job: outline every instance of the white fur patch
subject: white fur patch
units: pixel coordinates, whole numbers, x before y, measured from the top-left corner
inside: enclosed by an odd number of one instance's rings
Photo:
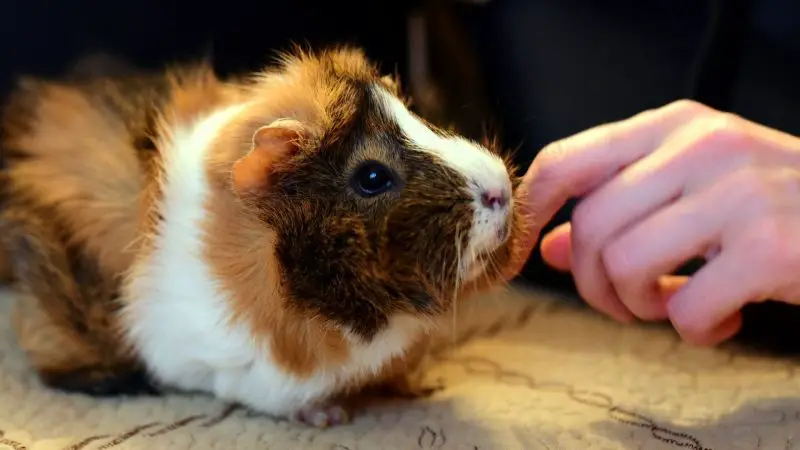
[[[210,192],[205,173],[206,152],[219,131],[241,111],[242,106],[234,106],[211,115],[192,127],[176,130],[172,146],[165,153],[166,180],[161,211],[164,219],[151,258],[133,269],[125,289],[126,306],[123,314],[129,338],[155,377],[167,385],[184,390],[198,390],[247,405],[256,410],[275,415],[287,415],[328,394],[358,373],[377,372],[388,359],[405,351],[411,340],[421,333],[422,321],[409,317],[394,317],[387,328],[367,344],[351,338],[352,360],[337,370],[315,374],[308,379],[299,380],[278,366],[265,346],[257,346],[266,336],[254,336],[245,325],[230,327],[227,322],[232,313],[227,297],[202,258],[203,246],[201,222],[205,214],[203,204]]]
[[[382,103],[386,112],[392,116],[406,136],[422,150],[436,156],[445,164],[462,175],[466,179],[470,193],[475,198],[473,202],[475,213],[471,230],[469,244],[463,256],[463,272],[467,279],[482,271],[474,265],[476,256],[482,252],[493,250],[503,243],[498,237],[498,230],[507,223],[509,213],[513,207],[512,188],[509,174],[502,159],[479,144],[458,136],[443,137],[432,130],[410,112],[401,101],[381,87],[375,86],[374,91]],[[509,197],[506,207],[493,209],[482,206],[481,196],[486,192],[502,192]]]

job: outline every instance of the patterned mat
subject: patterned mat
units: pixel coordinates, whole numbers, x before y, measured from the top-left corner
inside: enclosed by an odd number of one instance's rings
[[[158,399],[99,401],[75,395],[60,394],[41,387],[15,346],[7,319],[10,300],[6,294],[0,303],[0,409],[0,449],[74,450],[127,449],[439,449],[443,450],[586,449],[748,449],[800,450],[800,376],[795,363],[747,354],[734,348],[698,349],[681,344],[670,330],[659,327],[622,326],[538,292],[517,290],[492,293],[473,300],[470,308],[462,308],[454,322],[458,333],[446,329],[427,376],[445,384],[445,389],[425,401],[376,405],[348,426],[321,431],[272,420],[202,396],[174,396]]]

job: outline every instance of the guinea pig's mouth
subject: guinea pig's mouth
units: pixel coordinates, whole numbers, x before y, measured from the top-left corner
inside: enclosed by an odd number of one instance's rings
[[[512,224],[508,222],[497,228],[495,236],[486,247],[474,253],[474,256],[469,260],[465,266],[463,282],[470,282],[474,281],[480,277],[486,275],[490,277],[489,273],[500,271],[505,259],[501,250],[508,244],[512,233]]]

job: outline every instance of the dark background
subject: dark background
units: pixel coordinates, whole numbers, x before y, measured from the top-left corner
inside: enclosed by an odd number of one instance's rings
[[[794,134],[800,134],[800,3],[796,0],[491,0],[487,2],[449,1],[243,1],[203,2],[140,0],[137,4],[81,0],[70,1],[12,0],[4,2],[0,28],[0,89],[5,94],[18,74],[57,75],[81,56],[98,50],[122,56],[139,66],[156,68],[170,61],[211,55],[220,74],[257,69],[292,42],[320,46],[348,42],[362,47],[389,72],[397,72],[416,98],[419,112],[436,121],[454,123],[466,135],[479,138],[486,129],[498,133],[507,147],[518,148],[518,161],[524,169],[544,144],[601,123],[621,119],[679,98],[692,98]],[[800,315],[795,308],[771,304],[748,308],[743,339],[789,350],[800,350]],[[519,281],[574,293],[570,277],[548,270],[535,252]],[[568,219],[572,203],[555,217],[550,226]]]

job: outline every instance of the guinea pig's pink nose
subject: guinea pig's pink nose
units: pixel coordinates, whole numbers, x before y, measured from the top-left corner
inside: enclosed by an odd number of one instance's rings
[[[482,193],[481,198],[482,205],[490,209],[495,209],[504,207],[508,201],[508,197],[506,193],[501,190],[487,190]]]

